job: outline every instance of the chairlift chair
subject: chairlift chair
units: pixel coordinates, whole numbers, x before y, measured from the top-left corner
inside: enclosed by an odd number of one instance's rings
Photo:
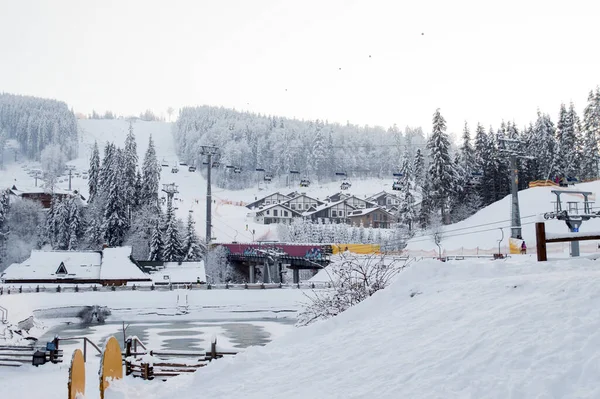
[[[348,190],[352,185],[350,181],[346,179],[344,179],[341,184],[340,188],[342,189],[340,190]]]
[[[268,183],[270,183],[272,180],[272,174],[266,174],[264,177],[264,181]]]
[[[189,172],[194,172],[196,171],[196,167],[194,166],[189,166],[188,169]]]
[[[301,179],[300,183],[300,187],[309,187],[310,185],[310,181],[309,179],[305,177],[306,178]]]
[[[396,178],[392,185],[392,189],[398,191],[400,191],[402,187],[402,186],[400,178],[404,175],[401,173],[393,173],[393,176]]]
[[[235,167],[234,169],[234,173],[238,173],[238,174],[242,172],[242,168],[240,167]]]
[[[177,166],[174,166],[171,171],[171,173],[178,173],[179,170]]]

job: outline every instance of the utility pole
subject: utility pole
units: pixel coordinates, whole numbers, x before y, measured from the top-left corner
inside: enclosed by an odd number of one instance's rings
[[[34,173],[35,183],[35,187],[37,187],[38,179],[39,178],[41,178],[42,174],[43,173],[39,170],[35,170]]]
[[[518,195],[518,175],[517,158],[529,159],[533,158],[524,154],[521,149],[522,145],[526,143],[516,139],[500,138],[498,140],[501,145],[500,153],[509,157],[510,178],[512,199],[511,204],[511,238],[522,238],[520,213]]]
[[[212,157],[218,153],[218,147],[212,146],[201,146],[201,155],[206,155],[208,158],[207,163],[207,180],[206,203],[206,240],[207,248],[211,241],[212,233],[212,206],[211,183],[211,170],[213,166],[213,161]]]

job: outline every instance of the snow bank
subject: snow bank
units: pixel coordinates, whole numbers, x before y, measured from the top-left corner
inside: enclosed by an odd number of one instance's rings
[[[465,398],[600,397],[597,375],[600,361],[600,295],[597,288],[600,278],[597,262],[584,259],[546,263],[514,260],[504,261],[469,260],[448,262],[422,261],[400,274],[394,284],[336,318],[295,331],[262,348],[252,348],[231,359],[222,359],[197,372],[187,388],[163,397],[196,398],[199,390],[207,397],[229,397],[242,392],[245,398],[283,397],[288,398],[442,398]]]
[[[166,262],[164,265],[164,269],[151,273],[151,277],[154,283],[171,283],[175,284],[179,283],[183,284],[190,283],[196,283],[197,281],[206,282],[206,277],[204,261],[198,262],[183,262],[180,264],[177,262]]]

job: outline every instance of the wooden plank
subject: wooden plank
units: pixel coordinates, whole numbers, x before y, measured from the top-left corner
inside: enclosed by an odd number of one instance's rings
[[[547,241],[545,235],[545,222],[538,222],[535,224],[536,234],[536,239],[537,257],[538,261],[547,261],[547,252],[546,243]]]

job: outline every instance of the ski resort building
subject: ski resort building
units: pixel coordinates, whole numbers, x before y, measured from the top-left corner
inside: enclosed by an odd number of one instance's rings
[[[278,192],[276,192],[246,205],[247,208],[252,209],[258,208],[264,206],[268,206],[274,204],[280,204],[293,198],[282,194]]]
[[[303,216],[313,221],[323,220],[327,219],[333,223],[348,223],[348,215],[353,212],[356,208],[348,204],[345,199],[339,200],[341,201],[330,203],[326,203],[317,207],[313,207],[303,214]]]
[[[53,197],[54,199],[63,200],[75,196],[79,198],[80,200],[85,202],[85,198],[80,194],[76,190],[72,192],[56,188],[51,192],[47,192],[43,187],[32,187],[34,188],[22,187],[18,188],[14,184],[10,189],[8,189],[10,202],[26,199],[33,201],[42,205],[43,208],[50,208]]]
[[[262,224],[285,223],[291,223],[292,219],[298,217],[302,217],[301,213],[291,208],[284,204],[274,204],[257,209],[253,210],[255,211],[248,214],[253,217],[255,222]]]
[[[380,207],[385,207],[388,211],[395,207],[398,207],[400,203],[400,198],[393,194],[385,191],[382,191],[372,196],[367,198],[366,200],[372,202],[376,204]]]
[[[324,204],[324,202],[317,199],[315,199],[304,194],[300,194],[286,201],[282,202],[282,204],[288,207],[293,210],[300,212],[308,211],[312,207],[316,207],[320,205]]]
[[[362,225],[366,227],[381,228],[390,228],[392,223],[396,223],[396,217],[385,209],[380,207],[368,208],[355,210],[348,215],[348,218],[353,226],[358,226]]]
[[[53,251],[33,250],[29,258],[23,262],[10,265],[0,276],[0,280],[4,283],[23,284],[90,284],[113,285],[125,285],[130,282],[151,282],[150,276],[143,272],[131,256],[132,247],[118,247],[116,248],[106,248],[101,251]]]
[[[377,204],[373,202],[359,198],[355,196],[350,196],[344,199],[344,201],[349,205],[355,208],[360,209],[369,208],[373,208],[377,206]]]

